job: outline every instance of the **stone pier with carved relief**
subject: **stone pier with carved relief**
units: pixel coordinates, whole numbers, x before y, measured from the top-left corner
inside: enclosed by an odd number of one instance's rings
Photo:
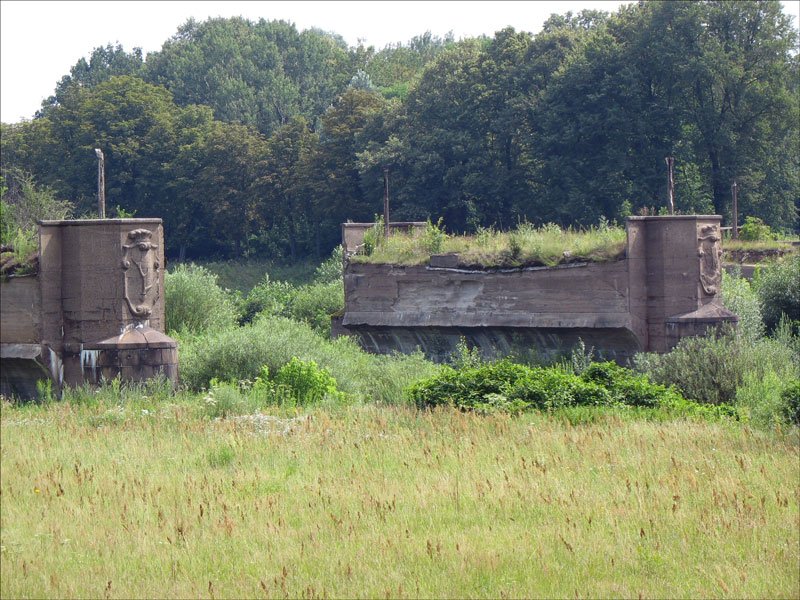
[[[721,217],[714,215],[632,217],[626,220],[627,242],[624,258],[610,263],[574,263],[553,267],[528,267],[516,269],[484,269],[459,268],[458,258],[452,255],[432,256],[428,265],[410,266],[345,262],[345,307],[343,316],[334,321],[334,334],[354,336],[367,350],[381,353],[413,351],[418,348],[431,358],[443,360],[453,353],[462,338],[489,356],[528,353],[547,360],[565,355],[581,341],[602,357],[624,362],[640,351],[664,352],[675,346],[682,337],[704,335],[709,328],[727,324],[735,325],[738,318],[723,306],[720,293],[721,271]],[[345,255],[356,250],[363,234],[356,223],[343,226]]]
[[[65,385],[94,384],[117,377],[127,381],[143,381],[160,375],[175,383],[178,376],[177,343],[164,334],[164,248],[163,227],[160,219],[103,219],[86,220],[43,221],[39,229],[40,245],[38,274],[25,278],[17,278],[2,282],[4,298],[8,293],[10,304],[3,303],[0,357],[3,361],[3,393],[31,397],[37,379],[48,376],[58,389]]]

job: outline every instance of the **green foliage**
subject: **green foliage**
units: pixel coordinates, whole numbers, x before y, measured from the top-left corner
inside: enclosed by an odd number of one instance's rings
[[[383,216],[376,215],[373,226],[365,232],[363,242],[363,254],[370,257],[375,251],[378,248],[386,243],[385,232],[385,226]]]
[[[328,283],[316,283],[298,288],[295,292],[290,302],[281,313],[297,321],[308,323],[316,331],[326,336],[330,334],[332,315],[342,312],[344,308],[344,292],[341,280]]]
[[[800,426],[800,380],[794,380],[787,385],[781,394],[781,413],[785,421],[792,424]]]
[[[9,169],[3,177],[4,187],[0,208],[0,242],[13,245],[25,242],[22,238],[32,238],[36,235],[39,220],[61,220],[69,217],[74,207],[71,202],[57,199],[55,191],[49,187],[38,184],[32,174],[18,169]]]
[[[317,267],[314,273],[314,282],[324,284],[336,282],[341,283],[343,274],[343,246],[337,244],[330,256]]]
[[[466,339],[462,336],[457,343],[455,352],[450,359],[451,364],[455,369],[459,370],[478,367],[482,365],[484,361],[479,348],[475,347],[470,348]]]
[[[253,287],[243,302],[240,324],[251,323],[258,314],[270,315],[283,315],[297,293],[297,288],[289,282],[283,281],[271,281],[269,274],[265,274],[261,282]]]
[[[430,254],[436,254],[441,252],[448,235],[443,231],[442,223],[443,219],[440,217],[436,224],[432,223],[430,219],[426,222],[425,230],[421,240],[423,248]]]
[[[364,353],[352,339],[344,337],[331,341],[314,332],[308,325],[280,317],[262,316],[246,326],[211,333],[203,337],[189,337],[181,340],[181,380],[188,388],[197,390],[208,386],[212,378],[221,381],[252,381],[266,370],[274,374],[294,357],[304,361],[313,361],[321,368],[328,370],[341,390],[357,400],[396,403],[403,402],[402,390],[407,384],[436,372],[438,368],[418,354],[403,356],[378,356]]]
[[[411,401],[421,408],[444,405],[485,412],[503,411],[516,413],[534,409],[548,411],[579,406],[608,406],[615,405],[633,407],[662,408],[692,412],[694,403],[688,403],[673,389],[651,383],[648,378],[610,362],[591,364],[580,376],[559,366],[547,367],[529,367],[502,360],[497,362],[464,367],[458,370],[446,366],[439,374],[409,386],[406,391]],[[699,411],[704,414],[710,411]]]
[[[520,223],[512,232],[502,232],[491,229],[481,229],[477,235],[446,235],[439,225],[433,225],[429,223],[423,236],[412,234],[393,234],[388,240],[374,248],[369,254],[357,254],[350,259],[359,262],[413,265],[427,263],[432,253],[458,253],[460,263],[469,266],[496,267],[518,267],[524,265],[538,265],[553,266],[561,263],[578,261],[601,262],[616,260],[622,256],[625,246],[626,234],[623,228],[606,223],[582,230],[564,229],[552,223],[537,227],[527,222]]]
[[[743,241],[767,241],[775,239],[775,236],[772,232],[771,228],[760,218],[752,216],[748,216],[740,227],[739,236]]]
[[[165,274],[165,295],[166,331],[182,334],[198,334],[230,328],[236,323],[237,315],[235,307],[228,293],[218,286],[216,276],[201,266],[190,264],[180,264]]]
[[[762,316],[762,303],[756,290],[746,278],[741,277],[741,273],[738,269],[732,274],[723,269],[722,274],[721,294],[724,306],[739,317],[737,328],[738,334],[747,340],[756,341],[764,335],[765,331],[764,322]]]
[[[94,207],[96,161],[93,148],[102,147],[107,159],[107,202],[131,214],[164,218],[168,256],[199,258],[287,255],[291,260],[322,256],[339,242],[341,222],[367,220],[380,208],[383,166],[391,168],[392,214],[398,221],[443,218],[451,234],[524,222],[584,226],[665,205],[664,156],[674,156],[677,209],[683,213],[712,211],[729,215],[730,183],[737,180],[741,214],[747,214],[743,236],[764,237],[772,230],[794,231],[800,175],[796,30],[777,2],[766,2],[643,2],[609,15],[595,10],[578,17],[555,15],[538,35],[506,28],[489,37],[458,41],[426,34],[379,51],[361,45],[350,49],[339,36],[278,21],[218,18],[184,23],[157,53],[126,52],[118,45],[98,48],[71,68],[34,121],[2,125],[2,169],[23,168],[85,213]],[[525,260],[528,232],[518,231],[507,246],[510,266]],[[437,238],[427,236],[432,251],[442,251]],[[580,251],[562,247],[578,260]]]
[[[53,401],[57,397],[53,389],[53,385],[52,379],[46,378],[44,379],[40,379],[36,381],[37,401],[41,403],[48,403]]]
[[[240,323],[245,324],[252,322],[259,315],[288,317],[308,324],[317,331],[326,335],[330,334],[331,316],[344,309],[344,293],[341,279],[325,282],[319,282],[297,287],[285,281],[271,281],[266,274],[263,281],[252,289],[243,302]]]
[[[685,397],[702,403],[716,405],[734,403],[737,391],[744,383],[746,375],[761,379],[773,372],[779,379],[790,380],[800,377],[800,363],[797,350],[798,339],[787,332],[773,338],[749,339],[728,330],[720,332],[712,332],[706,337],[683,338],[671,352],[662,355],[654,354],[641,354],[636,357],[637,368],[648,375],[653,381],[670,386],[675,386]]]
[[[288,389],[297,405],[303,406],[320,402],[327,397],[333,400],[344,400],[344,394],[338,390],[336,381],[327,368],[321,368],[312,360],[304,361],[293,356],[290,361],[279,369],[274,378],[274,383],[278,386],[282,386]]]
[[[762,310],[765,325],[770,332],[774,331],[779,325],[782,319],[786,319],[789,326],[793,328],[796,334],[800,334],[800,255],[795,255],[760,271],[755,283]]]
[[[12,234],[2,242],[11,247],[11,252],[13,265],[4,265],[4,272],[12,272],[16,275],[24,275],[33,272],[36,263],[35,259],[38,252],[38,237],[36,229],[32,228],[25,229],[19,228]]]
[[[746,373],[740,385],[736,391],[735,404],[751,423],[762,428],[770,429],[793,422],[797,424],[796,417],[797,401],[797,380],[784,381],[779,374],[774,371],[768,371],[762,374],[754,373]]]
[[[210,418],[226,418],[234,415],[245,414],[252,412],[253,407],[246,396],[237,384],[229,382],[220,381],[216,378],[212,378],[209,384],[209,388],[203,399],[203,403],[205,414]]]

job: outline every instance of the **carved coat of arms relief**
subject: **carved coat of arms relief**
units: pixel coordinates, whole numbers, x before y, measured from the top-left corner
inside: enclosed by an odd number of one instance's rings
[[[150,316],[160,295],[159,261],[156,251],[159,247],[151,242],[152,232],[146,229],[137,229],[128,233],[129,244],[123,244],[122,268],[124,272],[124,297],[131,314],[138,319],[144,319]]]
[[[720,242],[721,238],[717,225],[705,225],[699,226],[698,237],[698,254],[700,261],[700,282],[704,293],[711,296],[715,295],[720,292],[721,276],[721,257],[722,251]]]

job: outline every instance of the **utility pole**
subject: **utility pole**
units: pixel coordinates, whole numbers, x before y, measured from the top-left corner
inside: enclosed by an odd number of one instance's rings
[[[104,153],[99,149],[95,149],[96,156],[98,157],[98,212],[101,219],[105,218],[105,199],[104,166]]]
[[[388,241],[389,233],[389,185],[388,178],[389,170],[388,166],[384,166],[383,170],[384,178],[384,211],[383,215],[384,219],[384,236]]]
[[[732,210],[733,215],[732,234],[732,239],[738,239],[738,185],[735,180],[734,181],[731,187],[732,191],[732,197],[733,201]]]
[[[668,167],[668,204],[669,214],[672,215],[674,214],[674,179],[673,175],[674,161],[674,157],[666,157],[665,161]]]

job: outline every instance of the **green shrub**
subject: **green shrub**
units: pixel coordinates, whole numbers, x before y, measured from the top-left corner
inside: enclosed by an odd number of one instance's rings
[[[781,414],[784,420],[789,423],[800,426],[800,380],[794,380],[788,384],[781,394]]]
[[[240,324],[251,323],[257,315],[274,316],[283,316],[309,324],[315,330],[327,336],[330,334],[331,316],[343,310],[344,304],[344,292],[341,278],[328,282],[322,282],[296,287],[285,281],[270,281],[266,274],[264,280],[250,292],[243,302]]]
[[[338,390],[336,380],[331,375],[328,369],[320,368],[313,360],[303,361],[293,356],[288,363],[279,369],[274,378],[274,383],[290,390],[292,397],[299,406],[320,402],[327,397],[334,400],[344,400],[344,394]]]
[[[671,400],[675,392],[662,385],[651,383],[646,375],[635,373],[612,362],[601,362],[591,364],[581,375],[583,379],[597,384],[608,390],[614,402],[634,406],[655,407],[666,401]]]
[[[33,175],[18,169],[11,169],[4,181],[9,186],[3,188],[2,201],[2,225],[0,232],[3,236],[2,242],[7,243],[7,235],[14,235],[18,229],[36,231],[38,220],[62,220],[70,217],[74,208],[71,202],[64,200],[58,200],[53,189],[36,183]]]
[[[244,299],[241,310],[240,324],[251,323],[258,314],[274,315],[284,315],[289,305],[297,293],[297,288],[287,281],[271,281],[269,275],[265,274],[261,282],[256,285]]]
[[[440,218],[435,225],[430,219],[427,220],[426,227],[422,239],[422,245],[429,254],[437,254],[441,252],[447,237],[447,235],[442,227],[443,218]]]
[[[203,399],[203,403],[205,414],[211,418],[226,418],[230,416],[250,413],[254,412],[255,408],[237,383],[220,381],[216,379],[212,379],[210,383],[209,388]]]
[[[314,360],[321,368],[327,368],[338,383],[340,389],[357,400],[396,403],[404,401],[403,388],[417,380],[436,372],[439,367],[424,359],[421,354],[390,356],[377,356],[363,352],[352,339],[344,337],[331,341],[314,332],[308,325],[280,317],[261,316],[252,323],[243,327],[210,333],[202,338],[190,337],[180,343],[180,370],[182,382],[191,389],[198,390],[207,386],[213,378],[223,381],[253,380],[261,374],[264,366],[273,374],[294,357],[307,361]]]
[[[314,273],[314,282],[320,284],[337,282],[341,282],[343,274],[343,247],[339,245],[334,248],[330,257],[320,264],[316,269]]]
[[[733,403],[736,398],[738,388],[742,385],[747,374],[762,378],[771,371],[784,380],[797,379],[799,369],[795,347],[798,339],[788,334],[774,338],[764,338],[754,341],[738,335],[729,328],[719,332],[712,332],[706,337],[683,338],[671,352],[664,354],[638,354],[635,360],[637,368],[648,375],[652,381],[669,386],[674,386],[687,398],[703,403],[716,405]]]
[[[316,283],[298,288],[284,311],[284,315],[298,321],[307,323],[316,331],[326,336],[330,336],[331,324],[331,316],[344,310],[344,293],[342,281],[340,279],[327,283]]]
[[[485,412],[499,411],[518,412],[534,409],[551,411],[567,407],[623,405],[637,407],[674,407],[684,400],[678,393],[663,386],[650,383],[646,376],[636,374],[611,362],[591,364],[580,376],[558,366],[548,367],[530,367],[503,360],[459,370],[447,366],[435,376],[418,382],[407,389],[408,398],[420,408],[446,405]]]
[[[796,333],[800,333],[800,255],[796,255],[759,272],[755,285],[760,301],[765,325],[770,332],[775,330],[783,318],[788,319],[789,324]]]
[[[771,428],[791,421],[791,395],[793,386],[796,390],[797,381],[791,381],[787,384],[774,372],[770,371],[763,374],[749,373],[744,376],[743,380],[736,393],[736,405],[748,418],[751,422],[760,427]]]
[[[233,302],[229,294],[219,287],[216,276],[201,266],[190,264],[181,264],[165,274],[165,296],[166,330],[171,332],[188,333],[194,334],[225,329],[234,326],[238,316]]]
[[[765,331],[762,315],[762,305],[758,294],[749,281],[741,276],[740,268],[735,272],[730,274],[723,270],[721,290],[723,303],[726,308],[738,316],[737,332],[747,340],[754,341],[762,337]]]
[[[773,240],[775,237],[769,226],[764,223],[762,219],[752,216],[747,216],[744,223],[740,228],[739,233],[740,240],[749,241],[766,241]]]
[[[382,216],[376,216],[375,221],[372,227],[366,231],[363,240],[363,254],[369,256],[373,254],[376,249],[385,244],[385,230],[384,221]]]

